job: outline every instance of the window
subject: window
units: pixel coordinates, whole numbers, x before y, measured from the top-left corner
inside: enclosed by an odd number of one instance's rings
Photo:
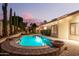
[[[53,25],[52,28],[52,33],[51,31],[52,36],[53,36],[57,37],[58,35],[58,25]]]
[[[76,32],[76,24],[74,23],[73,22],[70,26],[70,33],[71,35],[75,35],[76,34],[75,30]]]
[[[73,35],[79,35],[79,23],[71,23],[70,26],[70,34]]]
[[[79,24],[76,24],[76,35],[79,35]]]

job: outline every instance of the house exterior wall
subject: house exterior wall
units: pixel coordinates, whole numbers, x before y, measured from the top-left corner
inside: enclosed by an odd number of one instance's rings
[[[58,38],[64,39],[68,39],[69,37],[68,38],[69,34],[69,23],[67,22],[61,22],[63,23],[59,23],[58,26]]]
[[[79,39],[79,35],[72,35],[70,34],[70,25],[71,23],[79,23],[79,12],[75,14],[66,17],[53,22],[43,25],[38,28],[39,31],[40,31],[40,29],[43,29],[43,27],[48,27],[57,24],[58,25],[58,38],[61,38],[61,39],[70,39],[70,40],[76,40],[76,39]],[[79,26],[78,26],[79,27]],[[51,28],[52,29],[52,28]],[[52,31],[53,31],[53,30]]]
[[[71,35],[70,32],[70,24],[73,23],[78,22],[79,20],[77,17],[79,17],[79,13],[76,14],[72,15],[67,17],[63,19],[60,19],[63,21],[60,22],[59,20],[58,27],[58,34],[59,38],[64,39],[76,39],[77,38],[78,40],[79,36],[75,35]]]
[[[75,17],[75,18],[71,20],[70,19],[70,23],[78,23],[79,25],[79,13],[73,16]],[[75,35],[69,34],[69,39],[74,40],[79,40],[79,35]],[[79,26],[78,25],[78,27],[79,27]]]

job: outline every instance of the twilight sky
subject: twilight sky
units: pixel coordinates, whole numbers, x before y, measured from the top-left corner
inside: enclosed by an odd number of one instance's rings
[[[50,21],[50,20],[63,15],[74,11],[79,10],[79,4],[75,3],[69,3],[71,4],[65,3],[12,3],[8,4],[8,11],[9,13],[9,9],[12,8],[14,12],[15,10],[16,12],[16,14],[24,18],[24,22],[25,21],[33,22],[33,21],[37,22],[41,22],[45,20]],[[1,5],[2,5],[0,2],[0,20],[2,17],[2,12]],[[32,20],[30,21],[30,19],[34,19]]]

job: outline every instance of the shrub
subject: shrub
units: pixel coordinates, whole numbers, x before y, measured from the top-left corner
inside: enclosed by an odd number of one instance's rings
[[[51,30],[49,29],[45,30],[43,30],[42,29],[41,34],[49,36],[51,35]]]

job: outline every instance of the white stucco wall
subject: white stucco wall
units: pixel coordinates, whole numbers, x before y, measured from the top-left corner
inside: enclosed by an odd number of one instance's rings
[[[70,19],[70,23],[79,23],[79,13],[73,16],[75,17],[75,18],[71,20]],[[79,40],[79,35],[71,35],[70,33],[69,38],[69,39],[74,40]]]
[[[75,22],[76,18],[77,15],[78,17],[78,14],[74,14],[74,15],[69,16],[63,19],[60,20],[63,20],[59,22],[58,25],[58,37],[62,39],[69,39],[73,38],[70,34],[70,22],[71,24],[70,20],[71,21]],[[77,20],[77,22],[78,22],[78,21]],[[79,37],[79,36],[78,35],[78,37]]]
[[[69,37],[69,23],[67,22],[61,22],[63,23],[59,23],[58,26],[58,38],[64,39],[68,39]]]
[[[70,35],[70,23],[79,23],[79,13],[75,13],[77,14],[74,14],[70,16],[68,16],[62,19],[60,19],[57,21],[52,22],[44,25],[43,26],[51,26],[57,24],[58,24],[58,38],[65,39],[72,39],[77,40],[75,39],[79,40],[79,35]],[[42,27],[41,25],[38,29],[42,29]]]

